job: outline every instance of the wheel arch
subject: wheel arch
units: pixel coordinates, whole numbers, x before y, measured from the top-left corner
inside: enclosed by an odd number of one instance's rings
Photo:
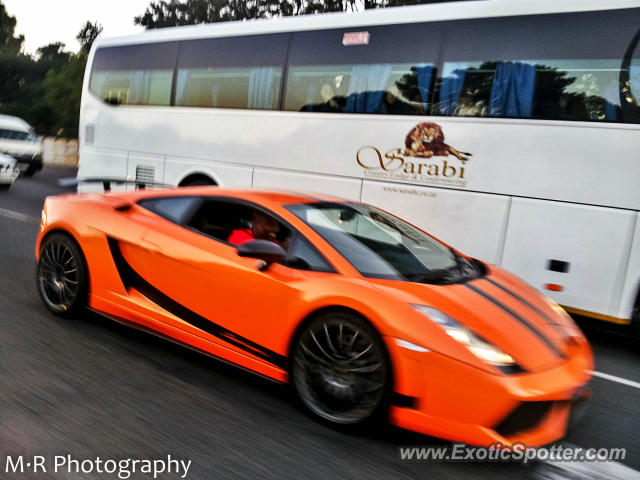
[[[87,261],[87,257],[86,253],[81,244],[78,240],[76,234],[71,231],[60,226],[56,226],[47,231],[41,238],[37,246],[38,261],[40,256],[40,252],[44,243],[46,239],[55,234],[60,234],[66,236],[72,240],[76,245],[80,251],[83,257],[86,267],[87,278],[89,289],[90,291],[91,281],[91,274],[89,265]]]
[[[208,175],[201,173],[194,173],[189,175],[184,178],[179,182],[178,186],[188,186],[200,181],[207,185],[218,186],[218,183]]]
[[[208,181],[212,185],[220,186],[220,187],[224,186],[222,180],[218,174],[209,167],[201,165],[194,165],[181,172],[178,176],[179,180],[177,183],[178,186],[184,186],[192,180],[200,179]]]
[[[78,247],[82,253],[86,261],[86,255],[82,247],[80,242],[78,241],[77,234],[69,229],[65,228],[62,226],[54,226],[47,230],[42,236],[39,240],[37,247],[37,253],[39,257],[42,246],[46,239],[52,235],[57,234],[61,234],[66,236],[73,240]]]
[[[360,312],[351,307],[335,304],[337,305],[328,305],[317,308],[309,313],[299,321],[290,338],[287,347],[287,356],[291,358],[296,341],[299,337],[306,326],[318,316],[326,313],[335,312],[344,312],[354,314],[356,315],[365,321],[382,337],[382,336],[378,330],[368,318]]]

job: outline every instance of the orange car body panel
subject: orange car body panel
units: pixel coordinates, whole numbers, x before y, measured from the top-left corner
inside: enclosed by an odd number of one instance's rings
[[[394,392],[417,400],[412,406],[391,405],[390,420],[401,427],[436,436],[484,446],[496,441],[511,443],[519,441],[537,445],[552,442],[564,435],[574,393],[589,380],[593,357],[585,338],[566,316],[530,286],[500,268],[490,266],[485,277],[463,284],[442,286],[365,278],[318,234],[283,207],[289,204],[315,202],[313,198],[297,193],[226,190],[203,186],[174,189],[55,196],[46,200],[36,248],[36,258],[43,238],[51,232],[62,230],[73,236],[86,258],[89,274],[89,306],[104,314],[154,332],[280,382],[288,381],[288,354],[296,329],[309,315],[324,308],[339,307],[352,309],[368,319],[382,336],[391,358]],[[236,248],[164,219],[135,203],[143,198],[177,195],[227,196],[258,204],[281,217],[306,238],[322,253],[337,273],[309,272],[274,264],[265,272],[258,271],[258,260],[238,257]],[[504,351],[509,352],[527,373],[507,374],[482,361],[411,305],[429,305],[456,319],[464,319],[464,324]],[[493,428],[522,401],[554,402],[542,420],[534,427],[510,437],[501,435]],[[395,339],[400,339],[425,347],[428,351],[418,352],[399,347]],[[213,327],[202,329],[207,321]]]

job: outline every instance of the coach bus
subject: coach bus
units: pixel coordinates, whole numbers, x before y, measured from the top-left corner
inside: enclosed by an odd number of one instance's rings
[[[178,185],[213,184],[226,187],[281,188],[322,192],[378,205],[415,223],[466,253],[515,272],[573,313],[624,324],[638,322],[640,267],[640,0],[486,0],[381,9],[369,11],[160,29],[133,36],[97,40],[90,53],[83,87],[80,121],[79,177],[120,177]]]

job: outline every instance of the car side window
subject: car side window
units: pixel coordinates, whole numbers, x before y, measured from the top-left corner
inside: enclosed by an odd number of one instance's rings
[[[319,252],[304,238],[300,235],[296,234],[291,241],[286,258],[285,265],[291,268],[321,272],[327,272],[331,273],[335,271]]]
[[[149,210],[175,223],[182,223],[200,200],[198,197],[162,197],[158,198],[152,198],[141,200],[138,204],[144,208]]]
[[[202,204],[184,224],[187,227],[220,241],[227,242],[231,233],[237,230],[246,229],[250,228],[251,207],[245,205],[223,200],[215,199],[207,199]]]
[[[243,243],[256,239],[261,239],[273,241],[287,250],[292,231],[275,217],[267,212],[244,203],[236,202],[225,199],[207,199],[202,204],[184,223],[186,227],[204,234],[215,239],[237,247]]]
[[[235,247],[245,242],[258,238],[270,240],[278,244],[287,252],[287,256],[283,264],[290,268],[312,271],[325,272],[336,272],[332,267],[310,242],[287,226],[282,221],[262,210],[243,203],[217,199],[207,199],[200,206],[185,222],[184,226]]]

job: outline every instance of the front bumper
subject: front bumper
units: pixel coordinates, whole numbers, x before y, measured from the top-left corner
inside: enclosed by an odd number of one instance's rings
[[[592,362],[591,350],[585,340],[581,339],[570,346],[568,359],[560,365],[543,372],[510,375],[492,374],[435,352],[408,352],[387,342],[393,351],[395,382],[395,392],[414,399],[409,405],[392,405],[390,409],[390,421],[397,426],[428,435],[480,446],[488,446],[497,442],[510,446],[519,441],[532,446],[539,446],[553,442],[563,437],[573,414],[590,394],[587,384],[591,376]]]
[[[4,168],[0,167],[0,185],[12,185],[18,176],[20,172],[17,168]]]
[[[10,155],[15,159],[17,163],[20,170],[24,171],[30,168],[33,170],[39,170],[43,168],[43,162],[41,154],[28,154],[14,155]]]

